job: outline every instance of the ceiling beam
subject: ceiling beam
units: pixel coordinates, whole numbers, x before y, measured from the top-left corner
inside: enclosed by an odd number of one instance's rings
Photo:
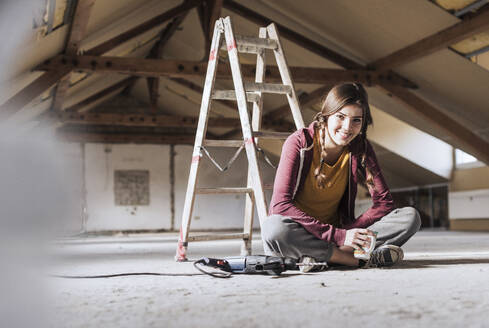
[[[37,97],[39,96],[66,75],[70,73],[71,69],[72,68],[66,67],[55,70],[44,73],[24,88],[8,99],[5,103],[0,106],[0,120],[4,120],[8,118],[24,107]]]
[[[72,22],[69,36],[66,44],[64,53],[67,55],[76,55],[79,48],[79,45],[85,34],[91,12],[96,0],[78,0]],[[71,72],[59,81],[53,96],[52,109],[54,111],[59,111],[62,109],[64,101],[70,85]]]
[[[279,24],[264,16],[246,7],[241,5],[234,1],[227,0],[223,3],[225,8],[253,22],[260,26],[265,26],[274,23],[277,27],[282,38],[285,38],[308,50],[341,66],[348,69],[362,69],[361,65],[358,64],[350,59],[335,52],[312,40],[306,38],[301,34],[294,31],[288,28],[283,25]]]
[[[469,129],[430,104],[412,93],[402,88],[389,85],[386,85],[381,87],[393,96],[393,98],[405,104],[407,104],[409,109],[419,116],[430,122],[431,124],[444,131],[451,138],[457,141],[463,146],[465,151],[473,155],[483,162],[489,165],[489,143]]]
[[[54,71],[45,73],[10,98],[0,106],[0,119],[5,119],[21,109],[69,73],[71,69],[67,67]],[[184,3],[133,28],[85,52],[92,55],[101,55],[122,44],[132,38],[151,29],[180,14],[191,9],[198,4],[198,0],[191,0]]]
[[[367,66],[379,71],[383,71],[397,67],[433,53],[465,39],[475,34],[489,30],[489,10],[481,10],[481,12],[476,14],[465,20],[416,42],[389,55],[375,61]]]
[[[120,143],[151,144],[184,144],[193,145],[194,143],[195,135],[165,135],[159,134],[129,133],[108,133],[86,132],[79,132],[62,130],[58,129],[56,132],[56,137],[60,140],[65,142],[88,143],[86,142],[97,143]]]
[[[197,128],[198,117],[188,117],[168,115],[131,114],[105,113],[78,113],[56,112],[50,112],[47,116],[47,118],[53,119],[60,123],[67,124],[99,125],[122,126],[159,127],[188,127]],[[210,117],[208,120],[209,127],[235,127],[240,125],[240,121],[236,118]]]
[[[316,89],[309,93],[304,93],[299,96],[299,102],[302,109],[313,105],[317,103],[320,99],[324,97],[335,84],[329,84]],[[264,118],[270,120],[284,119],[290,115],[291,113],[289,104],[284,104],[284,105],[274,109],[270,111],[265,114]]]
[[[424,110],[428,107],[431,115],[425,116],[427,121],[435,126],[439,126],[438,117],[441,117],[446,124],[439,127],[447,134],[451,136],[457,141],[467,146],[464,150],[488,164],[489,152],[489,148],[486,141],[481,137],[473,134],[469,128],[461,125],[455,120],[445,115],[441,110],[430,105],[413,93],[403,88],[397,87],[388,81],[379,83],[381,89],[389,95],[394,97],[422,116]],[[292,34],[283,33],[288,30],[278,24],[281,35],[328,60],[329,60],[345,68],[368,69],[360,64],[345,59],[340,55],[329,49],[323,53],[325,47],[320,45],[316,48],[313,41],[309,40],[303,36],[297,37]],[[260,25],[265,25],[271,21],[247,8],[239,5],[233,1],[227,0],[224,4],[225,7],[252,21]],[[475,141],[476,145],[487,145],[477,150],[471,144]],[[452,130],[451,126],[457,126],[459,130]],[[454,136],[454,131],[461,132]],[[402,79],[406,79],[399,75],[398,75]],[[306,48],[303,44],[307,44]]]
[[[277,124],[288,125],[284,131],[291,131],[295,130],[295,126],[287,121],[285,119],[291,115],[290,105],[287,103],[283,105],[271,110],[264,115],[263,120],[267,122],[274,122]],[[307,107],[311,106],[317,103],[320,99],[326,95],[329,90],[333,87],[333,83],[319,88],[309,93],[305,93],[301,94],[298,98],[301,110],[302,112]],[[235,135],[241,130],[238,128],[227,132],[220,137],[225,138]]]
[[[205,44],[204,57],[202,61],[207,61],[210,50],[210,47],[213,35],[215,21],[220,17],[223,3],[223,0],[203,0],[200,4],[197,9],[202,29],[204,36]]]
[[[107,72],[155,77],[160,76],[183,77],[204,76],[207,68],[207,63],[201,62],[177,60],[165,60],[102,56],[69,56],[59,55],[39,65],[36,69],[45,70],[56,70],[67,67],[76,71],[96,72],[100,73]],[[367,70],[352,70],[330,69],[315,67],[289,67],[294,82],[310,84],[325,84],[338,83],[344,81],[357,81],[369,86],[387,82],[409,88],[416,87],[405,79],[400,79],[391,73],[381,74]],[[269,66],[266,70],[266,79],[270,82],[282,80],[277,66]],[[255,79],[255,65],[241,65],[242,73],[245,78]],[[217,77],[231,79],[231,69],[226,65],[219,65],[217,71]]]
[[[346,69],[362,70],[366,68],[364,66],[308,38],[301,34],[273,21],[266,17],[254,11],[231,0],[227,0],[223,3],[225,8],[255,23],[260,26],[266,26],[274,22],[279,31],[281,37],[291,41],[305,49],[322,57]],[[405,78],[401,77],[393,72],[388,73],[394,75],[396,80],[405,80],[407,83],[416,87],[414,83]]]
[[[65,109],[66,112],[71,113],[76,112],[81,110],[87,106],[108,95],[118,90],[126,87],[130,85],[136,81],[138,77],[129,77],[122,80],[106,88],[101,90],[79,102]]]
[[[196,7],[199,1],[193,0],[185,1],[180,5],[173,8],[162,14],[158,15],[151,19],[127,31],[122,33],[115,37],[106,41],[99,45],[94,47],[89,50],[84,53],[90,55],[95,55],[95,56],[103,54],[109,51],[135,37],[143,33],[148,31],[157,26],[162,24],[168,20],[172,19],[193,8]]]
[[[176,31],[187,15],[189,11],[187,11],[182,14],[174,18],[164,29],[161,33],[159,40],[156,42],[150,51],[147,58],[151,58],[158,59],[162,57],[164,47]],[[159,93],[160,80],[159,77],[148,77],[147,81],[151,111],[154,115],[157,112]]]
[[[42,117],[54,120],[58,123],[67,124],[92,125],[120,126],[135,127],[151,127],[196,128],[198,123],[198,117],[189,117],[169,115],[133,114],[107,113],[52,112],[48,112]],[[237,128],[241,125],[239,118],[219,117],[210,117],[208,120],[208,126],[211,128]],[[266,128],[282,131],[291,131],[292,124],[275,120],[273,121],[265,121],[262,125]],[[140,108],[134,108],[140,110]]]

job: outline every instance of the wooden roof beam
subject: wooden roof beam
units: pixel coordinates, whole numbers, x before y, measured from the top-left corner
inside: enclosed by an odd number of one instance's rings
[[[202,61],[207,61],[209,56],[210,48],[211,43],[213,35],[215,21],[221,16],[221,11],[223,3],[223,0],[203,0],[200,4],[197,9],[205,41],[205,48],[204,57]]]
[[[430,105],[413,93],[403,88],[397,87],[388,81],[379,83],[381,89],[389,95],[394,97],[424,117],[433,125],[439,126],[438,117],[441,117],[443,121],[447,123],[439,127],[449,135],[466,146],[465,150],[489,165],[489,143],[479,136],[474,134],[466,127],[459,124],[453,119],[447,116],[440,110]],[[278,24],[280,32],[282,36],[325,58],[345,68],[365,69],[368,68],[346,59],[333,51],[321,45],[315,46],[314,42],[296,33],[288,33],[288,29]],[[230,0],[227,0],[223,5],[228,9],[260,25],[265,25],[269,23],[269,19],[257,13]],[[423,111],[428,108],[431,115],[424,115]],[[482,146],[475,150],[472,143]],[[460,130],[454,130],[450,128],[456,125]],[[461,132],[454,136],[454,131]],[[483,14],[486,17],[482,10],[478,16]],[[399,78],[404,79],[402,76],[396,74]],[[476,21],[476,25],[480,23]]]
[[[39,96],[65,76],[71,72],[71,68],[67,67],[64,67],[59,69],[50,71],[44,73],[24,88],[8,99],[5,103],[0,106],[0,120],[4,120],[8,118],[24,107],[37,97]]]
[[[72,68],[65,67],[55,71],[47,72],[11,97],[5,103],[0,106],[0,119],[5,119],[21,109],[69,73]],[[85,52],[92,55],[101,55],[124,43],[130,39],[155,27],[176,16],[193,8],[198,4],[198,0],[189,0],[178,6],[139,25],[132,29],[125,32]]]
[[[104,97],[118,90],[126,87],[130,85],[136,81],[138,77],[129,77],[122,80],[106,88],[101,90],[79,102],[65,109],[66,112],[71,113],[79,111],[87,106]]]
[[[304,93],[299,96],[299,101],[301,108],[309,107],[317,103],[321,98],[325,96],[334,85],[335,84],[329,84],[316,89],[309,93]],[[270,120],[277,120],[285,118],[291,114],[290,107],[288,103],[272,110],[265,114],[264,118]]]
[[[390,85],[383,85],[382,88],[396,99],[402,103],[407,104],[409,109],[419,116],[423,118],[431,124],[441,129],[450,137],[462,144],[465,151],[473,155],[483,162],[489,165],[489,143],[466,127],[442,112],[437,108],[410,92],[404,89]]]
[[[79,45],[85,34],[91,11],[95,3],[95,0],[79,0],[77,3],[71,26],[70,33],[65,48],[65,55],[76,55],[79,48]],[[71,72],[59,81],[53,96],[52,110],[57,111],[61,110],[70,85]]]
[[[433,53],[465,39],[475,34],[485,31],[489,29],[489,7],[468,18],[450,27],[427,37],[378,60],[377,60],[367,66],[378,71],[383,71],[397,67]]]
[[[155,43],[150,52],[147,58],[152,58],[157,59],[162,57],[164,47],[176,31],[187,15],[189,11],[187,11],[182,14],[174,18],[165,28],[161,33],[159,40]],[[154,115],[157,112],[159,93],[160,80],[159,77],[148,77],[147,81],[149,96],[151,110]]]
[[[57,70],[67,67],[76,71],[97,72],[107,72],[145,76],[162,76],[181,77],[204,76],[207,68],[207,63],[191,61],[175,60],[164,60],[102,56],[68,56],[60,55],[39,65],[37,69],[44,70]],[[289,67],[295,83],[320,84],[338,83],[344,81],[357,81],[369,86],[375,85],[386,82],[401,86],[414,88],[415,86],[405,79],[401,79],[390,73],[380,74],[367,70],[352,70],[330,69],[315,67]],[[269,66],[266,70],[266,81],[282,81],[277,66]],[[254,79],[255,65],[241,65],[242,71],[245,78]],[[230,68],[225,65],[218,65],[217,76],[221,78],[231,78]]]
[[[56,120],[61,123],[66,124],[100,125],[117,126],[122,126],[157,127],[186,127],[197,128],[198,117],[188,117],[169,115],[130,114],[106,113],[84,113],[50,112],[47,117]],[[212,117],[208,119],[208,127],[235,127],[240,125],[240,120],[236,118]]]
[[[97,46],[96,46],[85,52],[88,55],[92,55],[96,56],[101,55],[109,51],[135,37],[143,33],[148,31],[157,26],[162,24],[168,20],[172,19],[184,13],[197,6],[199,1],[195,0],[188,0],[190,1],[185,1],[180,5],[173,8],[162,14],[158,15],[151,19],[125,32],[124,32],[113,38],[108,40]]]
[[[86,142],[99,143],[123,143],[146,144],[184,144],[193,145],[194,143],[195,135],[169,135],[155,134],[133,133],[109,133],[87,132],[78,132],[62,130],[56,130],[56,136],[59,140],[67,142],[86,143]]]

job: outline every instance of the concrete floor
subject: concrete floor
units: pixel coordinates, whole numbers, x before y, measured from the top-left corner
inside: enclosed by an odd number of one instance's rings
[[[54,274],[87,275],[127,272],[152,272],[194,274],[186,276],[135,276],[97,279],[73,279],[51,278],[50,285],[53,298],[54,312],[50,315],[53,327],[281,327],[285,326],[316,327],[332,326],[355,327],[489,327],[487,316],[489,309],[489,233],[448,232],[444,231],[421,231],[405,245],[405,261],[397,267],[384,269],[331,270],[319,273],[300,274],[290,270],[279,277],[267,276],[236,275],[229,279],[220,279],[198,274],[191,263],[175,263],[173,259],[177,234],[161,234],[67,239],[55,244],[57,262],[50,269]],[[203,256],[230,256],[239,254],[240,241],[196,242],[189,245],[189,259],[197,259]],[[257,239],[254,243],[255,254],[261,253],[261,242]]]

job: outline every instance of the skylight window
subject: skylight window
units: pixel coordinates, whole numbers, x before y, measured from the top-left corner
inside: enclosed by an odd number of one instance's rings
[[[484,164],[481,162],[475,157],[459,149],[455,149],[455,157],[456,167],[459,168],[470,168],[483,166]]]

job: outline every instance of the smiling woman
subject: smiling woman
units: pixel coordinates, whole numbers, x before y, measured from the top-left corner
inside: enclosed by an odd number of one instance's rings
[[[409,207],[395,210],[393,200],[379,167],[372,147],[367,139],[367,129],[372,122],[367,93],[360,83],[343,83],[332,88],[326,97],[321,110],[315,117],[309,127],[297,131],[288,137],[283,147],[280,161],[275,180],[269,216],[262,224],[262,235],[266,255],[290,257],[310,263],[316,261],[334,263],[352,266],[387,266],[395,264],[402,260],[403,252],[400,247],[420,228],[420,219],[416,209]],[[354,204],[358,182],[366,183],[373,201],[373,206],[357,218],[354,217]],[[368,261],[354,257],[354,252],[369,248],[376,238],[376,248]],[[305,267],[306,271],[314,267]]]

